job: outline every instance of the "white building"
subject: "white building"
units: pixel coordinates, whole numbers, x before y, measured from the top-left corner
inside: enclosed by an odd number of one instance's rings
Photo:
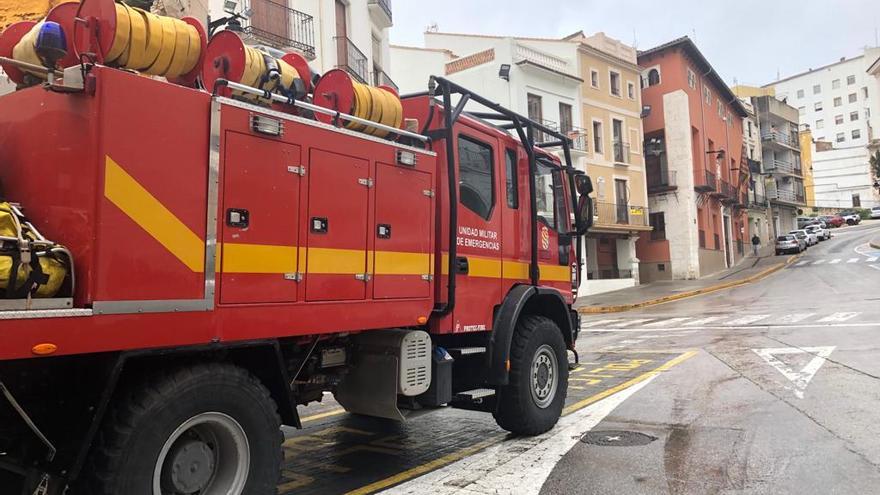
[[[389,29],[392,25],[391,0],[236,0],[236,12],[251,14],[242,24],[245,39],[250,43],[270,46],[285,51],[296,51],[306,56],[314,70],[323,73],[335,68],[343,68],[363,82],[395,86],[388,75],[390,67],[389,46]],[[203,0],[157,0],[153,10],[177,17],[189,15],[208,21],[229,17],[223,6],[230,0],[208,0],[206,13]]]
[[[880,123],[880,83],[866,72],[880,54],[880,48],[865,49],[864,55],[849,59],[843,58],[835,63],[786,78],[767,85],[774,88],[776,96],[798,109],[800,125],[810,125],[815,141],[830,143],[817,145],[813,156],[816,204],[820,208],[838,209],[854,206],[868,207],[880,203],[880,198],[873,188],[869,171],[867,146],[871,140],[877,138],[877,130]]]

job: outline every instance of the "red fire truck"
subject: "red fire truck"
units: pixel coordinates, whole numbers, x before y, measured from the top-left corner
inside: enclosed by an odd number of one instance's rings
[[[561,415],[580,320],[572,307],[578,284],[580,239],[592,221],[589,178],[571,167],[567,136],[513,112],[443,78],[433,77],[426,92],[401,98],[403,129],[350,113],[352,94],[330,83],[347,77],[336,72],[301,78],[298,95],[249,86],[219,74],[201,76],[208,90],[146,77],[100,63],[103,48],[84,49],[78,39],[79,60],[59,78],[0,97],[0,180],[12,236],[0,229],[0,265],[6,298],[0,300],[0,482],[3,493],[143,494],[274,494],[281,461],[281,425],[301,427],[296,407],[320,400],[327,390],[350,412],[401,420],[415,411],[448,406],[490,411],[503,429],[531,436],[551,429]],[[100,41],[102,12],[80,12],[86,38]],[[55,71],[5,57],[4,67],[52,76]],[[44,298],[38,291],[60,272],[55,294]],[[208,71],[225,65],[201,58]],[[562,159],[543,148],[561,148]]]

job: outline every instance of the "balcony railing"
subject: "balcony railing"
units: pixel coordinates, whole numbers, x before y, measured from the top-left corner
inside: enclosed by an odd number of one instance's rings
[[[375,68],[373,74],[373,84],[376,86],[388,86],[399,92],[399,88],[390,77],[383,71],[381,69]]]
[[[369,78],[368,59],[348,37],[335,37],[337,48],[337,63],[336,67],[346,70],[360,82],[366,84]]]
[[[765,164],[767,173],[781,173],[802,176],[802,170],[799,163],[793,163],[786,161],[775,159],[769,161]]]
[[[572,127],[566,134],[567,137],[573,141],[571,146],[573,150],[584,152],[588,151],[588,138],[587,131],[584,129],[576,127]]]
[[[676,171],[665,170],[653,170],[649,168],[647,172],[647,187],[648,193],[657,193],[671,191],[677,189],[677,178]]]
[[[799,140],[794,136],[785,132],[777,130],[768,130],[766,131],[762,131],[761,135],[762,141],[775,142],[793,148],[799,148]]]
[[[648,209],[644,207],[625,204],[595,202],[594,210],[595,223],[602,225],[618,225],[645,226],[649,226]]]
[[[767,204],[767,197],[763,195],[755,194],[750,195],[749,206],[755,208],[766,208]]]
[[[368,0],[368,6],[378,6],[381,10],[387,17],[390,24],[393,19],[392,13],[391,0]]]
[[[728,182],[722,179],[718,181],[718,188],[715,194],[720,197],[729,202],[732,201],[736,201],[738,198],[738,193],[736,189]]]
[[[314,25],[314,20],[312,16],[271,0],[251,0],[251,16],[244,27],[243,32],[246,38],[253,41],[280,49],[291,48],[300,52],[310,60],[315,58]]]
[[[541,131],[535,131],[534,137],[535,143],[539,143],[538,144],[556,140],[557,139]],[[541,119],[537,119],[533,118],[533,120],[540,123],[546,127],[554,131],[558,130],[558,123],[550,120]]]
[[[790,203],[805,204],[805,198],[803,194],[793,191],[778,189],[777,188],[775,200]]]
[[[625,142],[619,141],[614,141],[613,144],[614,162],[621,164],[630,164],[630,144]]]
[[[715,174],[707,170],[703,173],[702,181],[698,181],[695,185],[695,189],[700,192],[709,192],[718,190],[717,178]]]

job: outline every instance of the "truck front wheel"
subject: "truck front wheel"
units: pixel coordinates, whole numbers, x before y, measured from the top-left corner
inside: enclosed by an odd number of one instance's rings
[[[560,329],[551,319],[539,316],[524,316],[517,324],[511,345],[509,383],[498,391],[498,401],[494,415],[499,426],[511,432],[526,435],[536,435],[550,430],[557,422],[561,414],[567,393],[568,367],[566,348]]]
[[[275,494],[280,472],[282,435],[276,407],[265,387],[247,371],[231,365],[206,364],[181,368],[125,391],[121,400],[113,407],[97,440],[82,488],[76,492],[94,495],[126,494],[131,495],[208,495]]]

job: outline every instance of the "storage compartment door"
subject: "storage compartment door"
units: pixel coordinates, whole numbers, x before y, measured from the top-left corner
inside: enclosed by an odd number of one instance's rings
[[[223,174],[222,235],[219,248],[220,304],[296,302],[298,298],[298,284],[297,280],[299,207],[300,187],[302,179],[296,171],[301,165],[300,147],[235,132],[226,132]]]
[[[378,299],[391,298],[423,298],[430,296],[431,282],[429,276],[432,271],[431,251],[433,226],[431,182],[431,175],[421,171],[377,163],[376,194],[374,281],[374,297]]]
[[[369,280],[367,266],[368,206],[370,177],[368,161],[321,150],[312,149],[306,177],[309,185],[308,226],[308,246],[306,276],[306,297],[307,301],[360,300],[365,298]]]

